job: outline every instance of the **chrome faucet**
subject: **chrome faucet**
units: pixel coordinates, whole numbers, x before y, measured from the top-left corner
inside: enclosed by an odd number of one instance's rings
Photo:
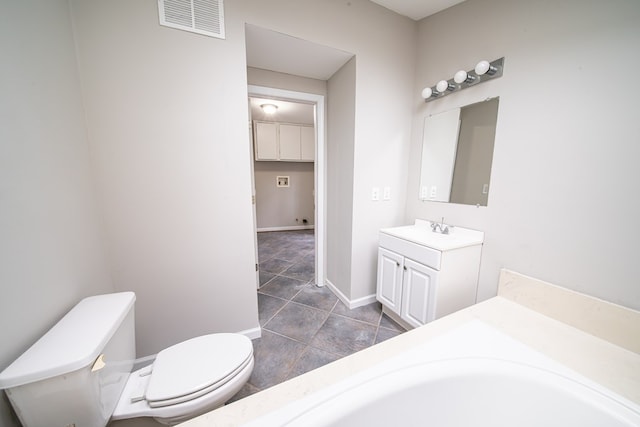
[[[449,234],[450,228],[454,227],[453,226],[449,226],[444,224],[444,217],[442,217],[441,223],[432,222],[431,225],[432,231],[438,233],[438,232],[442,234]]]

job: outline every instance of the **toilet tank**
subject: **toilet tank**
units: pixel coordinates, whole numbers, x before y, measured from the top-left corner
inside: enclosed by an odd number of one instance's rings
[[[98,427],[106,425],[113,411],[131,371],[135,357],[134,307],[135,295],[132,291],[88,297],[82,300],[40,339],[0,374],[0,389],[4,389],[22,424],[26,427],[46,426],[51,427]]]

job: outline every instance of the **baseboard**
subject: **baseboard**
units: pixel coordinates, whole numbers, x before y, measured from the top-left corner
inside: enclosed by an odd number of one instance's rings
[[[286,231],[305,230],[309,229],[313,229],[316,227],[313,225],[304,225],[302,226],[294,226],[272,227],[267,227],[257,228],[256,231],[259,232]]]
[[[261,337],[261,330],[260,326],[255,328],[249,329],[237,332],[240,334],[244,335],[253,340],[253,339],[257,339]]]
[[[376,295],[374,294],[363,297],[353,300],[351,300],[344,295],[330,280],[326,279],[325,284],[348,308],[352,309],[367,305],[376,301]]]

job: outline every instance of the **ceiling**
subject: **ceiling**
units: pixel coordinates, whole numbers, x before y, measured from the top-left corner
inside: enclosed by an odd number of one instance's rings
[[[351,53],[281,33],[249,24],[245,25],[247,66],[326,81],[347,62],[355,55]],[[418,20],[457,4],[465,0],[370,0],[395,12],[413,19]]]
[[[245,27],[247,66],[322,80],[327,80],[351,58],[353,54],[333,48],[314,43],[288,35],[247,24]]]
[[[408,17],[414,20],[419,20],[455,5],[464,1],[465,0],[371,0],[371,1],[380,5],[397,13]]]

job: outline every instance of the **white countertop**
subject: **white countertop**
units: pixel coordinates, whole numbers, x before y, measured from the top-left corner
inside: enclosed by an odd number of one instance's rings
[[[186,427],[221,426],[236,426],[260,416],[353,374],[404,352],[466,323],[476,320],[482,321],[633,402],[640,404],[640,357],[639,344],[640,312],[634,311],[509,272],[505,273],[501,277],[501,290],[504,275],[506,284],[504,294],[462,310],[320,368],[181,424]],[[576,304],[565,306],[560,317],[564,317],[563,321],[556,320],[557,316],[550,311],[544,315],[527,307],[542,303],[544,298],[557,299],[576,299]],[[624,326],[625,332],[603,329],[602,324]],[[585,310],[594,313],[594,316],[585,315]],[[618,345],[609,342],[608,337],[612,338]],[[591,324],[589,319],[597,321],[598,325]]]
[[[408,241],[442,251],[451,250],[474,245],[482,244],[484,237],[484,233],[480,231],[458,227],[449,227],[450,233],[446,234],[437,233],[433,231],[430,226],[431,222],[417,219],[414,225],[411,225],[381,229],[380,233],[391,235]]]

